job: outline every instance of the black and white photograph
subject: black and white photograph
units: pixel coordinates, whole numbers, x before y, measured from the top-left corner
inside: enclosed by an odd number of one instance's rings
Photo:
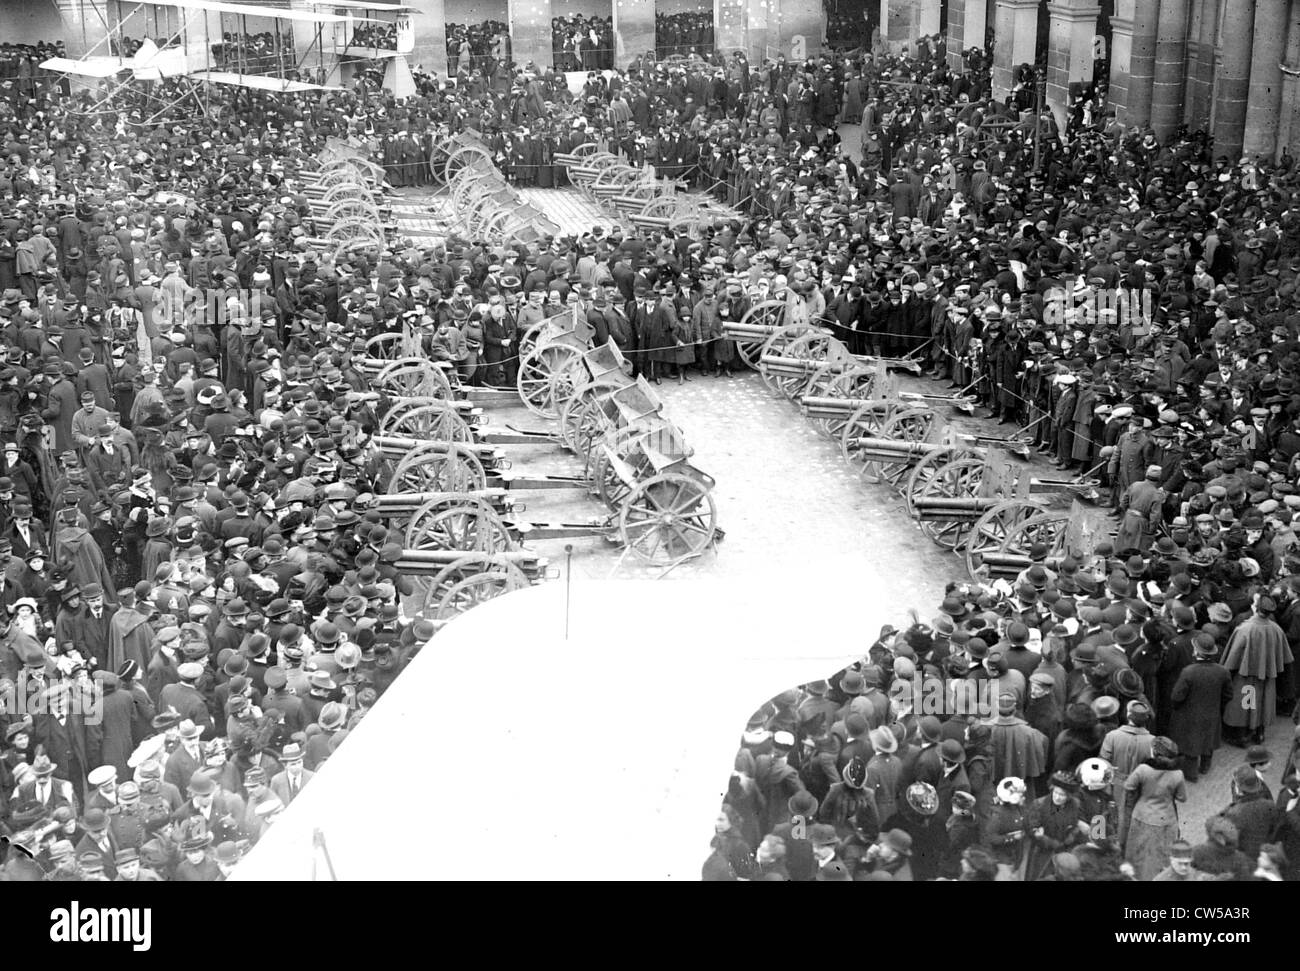
[[[55,887],[50,884],[358,883],[343,899],[388,908],[387,884],[994,882],[978,906],[1088,915],[1089,949],[1150,942],[1221,948],[1286,933],[1269,890],[1121,885],[1300,881],[1300,0],[0,0],[0,881],[43,885],[12,896],[33,908],[32,940],[181,955],[193,910],[237,913],[254,899],[234,888]],[[940,887],[863,894],[897,908],[950,907]],[[393,927],[422,934],[417,898],[392,890]],[[248,931],[261,947],[285,929],[278,895]],[[1028,883],[1110,883],[1098,893]]]

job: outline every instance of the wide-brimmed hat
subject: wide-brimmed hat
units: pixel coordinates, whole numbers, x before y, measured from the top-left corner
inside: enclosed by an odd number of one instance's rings
[[[861,672],[854,670],[849,670],[844,674],[839,683],[840,689],[845,693],[851,695],[860,695],[865,689],[865,680]]]
[[[880,727],[871,730],[868,734],[868,739],[874,750],[878,753],[895,753],[898,748],[898,740],[892,731],[884,727]]]

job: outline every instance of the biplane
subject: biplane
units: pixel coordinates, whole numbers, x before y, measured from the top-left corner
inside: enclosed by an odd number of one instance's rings
[[[400,97],[413,93],[415,87],[406,57],[414,50],[413,7],[362,3],[357,0],[322,0],[303,9],[209,0],[121,0],[115,2],[84,0],[106,28],[105,36],[80,58],[58,57],[47,59],[40,67],[69,78],[109,83],[91,110],[112,110],[117,96],[127,90],[143,91],[155,111],[138,123],[150,124],[207,113],[206,86],[216,84],[277,93],[327,92],[340,90],[369,62],[386,58],[385,85]]]

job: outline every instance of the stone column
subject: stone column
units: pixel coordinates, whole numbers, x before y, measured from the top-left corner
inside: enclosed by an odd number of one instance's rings
[[[1069,85],[1075,82],[1087,82],[1092,79],[1094,66],[1093,47],[1101,6],[1094,0],[1052,0],[1048,5],[1050,24],[1046,91],[1047,102],[1061,131],[1065,130],[1070,100]]]
[[[948,0],[948,15],[946,33],[946,55],[949,68],[955,72],[960,72],[964,65],[963,53],[967,46],[964,42],[967,0]],[[983,2],[981,0],[972,0],[972,5]]]
[[[942,0],[920,0],[919,34],[923,36],[933,36],[940,33]]]
[[[443,78],[447,75],[445,0],[404,0],[404,5],[414,7],[419,11],[410,17],[414,33],[414,45],[410,57],[411,64],[420,66],[427,72]]]
[[[655,21],[656,5],[655,0],[616,0],[612,7],[613,28],[615,51],[615,67],[623,69],[641,54],[655,51]]]
[[[1132,48],[1133,24],[1132,18],[1133,0],[1115,0],[1114,13],[1111,18],[1110,73],[1107,99],[1109,104],[1114,108],[1116,120],[1121,124],[1127,124],[1128,108],[1129,72]]]
[[[767,47],[775,41],[775,23],[770,19],[771,8],[770,0],[747,0],[745,7],[745,35],[747,39],[747,57],[752,66],[759,64],[766,55]]]
[[[1285,51],[1286,41],[1288,0],[1257,0],[1256,4],[1246,116],[1242,154],[1251,158],[1262,157],[1270,159],[1275,155],[1282,94],[1282,74],[1280,65]]]
[[[1255,0],[1231,0],[1223,7],[1223,22],[1221,34],[1221,64],[1215,84],[1214,135],[1214,154],[1235,160],[1240,154],[1243,143],[1249,83],[1255,9]]]
[[[1132,37],[1129,64],[1129,78],[1127,94],[1128,125],[1145,126],[1150,123],[1154,76],[1154,70],[1158,12],[1161,0],[1136,0],[1132,25]]]
[[[766,54],[762,53],[757,62],[750,50],[747,34],[748,10],[748,0],[714,0],[715,43],[720,53],[727,55],[735,51],[743,51],[750,59],[751,65],[756,66]]]
[[[516,65],[522,66],[532,62],[543,72],[554,64],[551,28],[552,13],[550,0],[508,0],[508,21],[511,38],[513,57]]]
[[[963,50],[967,50],[973,47],[984,48],[988,29],[989,0],[966,0],[964,16],[963,41]]]
[[[1282,102],[1277,137],[1278,157],[1285,148],[1291,156],[1300,155],[1300,2],[1292,0],[1289,12],[1285,60],[1281,67],[1283,78]]]
[[[1152,94],[1151,125],[1157,137],[1163,142],[1171,136],[1182,122],[1187,54],[1186,42],[1190,0],[1160,0]]]
[[[1187,82],[1185,99],[1184,121],[1192,132],[1208,128],[1213,102],[1213,91],[1215,56],[1215,39],[1217,28],[1218,0],[1192,0],[1191,17],[1192,24],[1187,45]]]
[[[997,0],[996,35],[992,73],[993,97],[1001,102],[1010,93],[1015,68],[1024,63],[1034,63],[1036,53],[1038,0]]]
[[[776,3],[778,14],[775,40],[769,30],[767,44],[778,48],[789,58],[794,58],[801,49],[804,57],[813,57],[821,54],[825,32],[825,11],[821,0],[768,0]]]

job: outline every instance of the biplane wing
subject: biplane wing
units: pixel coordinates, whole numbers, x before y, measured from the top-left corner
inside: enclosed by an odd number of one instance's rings
[[[400,95],[413,92],[413,84],[403,59],[414,47],[409,18],[419,10],[409,6],[389,6],[352,0],[309,0],[305,8],[213,0],[121,0],[105,39],[81,58],[54,57],[42,62],[42,68],[64,75],[99,80],[112,79],[115,87],[99,102],[106,107],[118,91],[135,82],[151,82],[169,78],[186,79],[182,93],[206,113],[199,86],[204,82],[281,93],[342,90],[348,76],[342,66],[345,59],[360,61],[388,60],[385,76]],[[281,52],[278,28],[275,63],[254,63],[253,73],[244,62],[230,63],[217,54],[217,40],[232,33],[227,22],[236,17],[241,25],[248,16],[296,24],[301,37]],[[363,22],[393,26],[396,19],[397,49],[348,44],[355,26]],[[147,35],[131,57],[108,53],[130,48],[130,36],[139,37],[141,27]],[[298,78],[314,76],[322,85]],[[170,110],[166,105],[153,119]]]
[[[183,10],[230,14],[246,17],[254,17],[320,24],[332,24],[345,22],[347,18],[343,16],[283,7],[224,2],[220,0],[145,0],[143,5],[165,7]]]
[[[410,15],[424,13],[420,9],[410,6],[393,5],[363,2],[363,0],[309,0],[308,6],[320,8],[333,8],[349,10],[357,10],[380,13],[390,13]]]
[[[51,57],[39,65],[42,69],[63,74],[93,78],[104,78],[111,77],[123,71],[130,70],[132,66],[130,59],[112,56],[102,55],[98,56],[90,56],[80,59],[72,59],[64,57]]]
[[[213,70],[194,72],[190,77],[213,83],[281,93],[295,93],[311,91],[339,91],[341,88],[288,79],[275,76],[255,75]]]

